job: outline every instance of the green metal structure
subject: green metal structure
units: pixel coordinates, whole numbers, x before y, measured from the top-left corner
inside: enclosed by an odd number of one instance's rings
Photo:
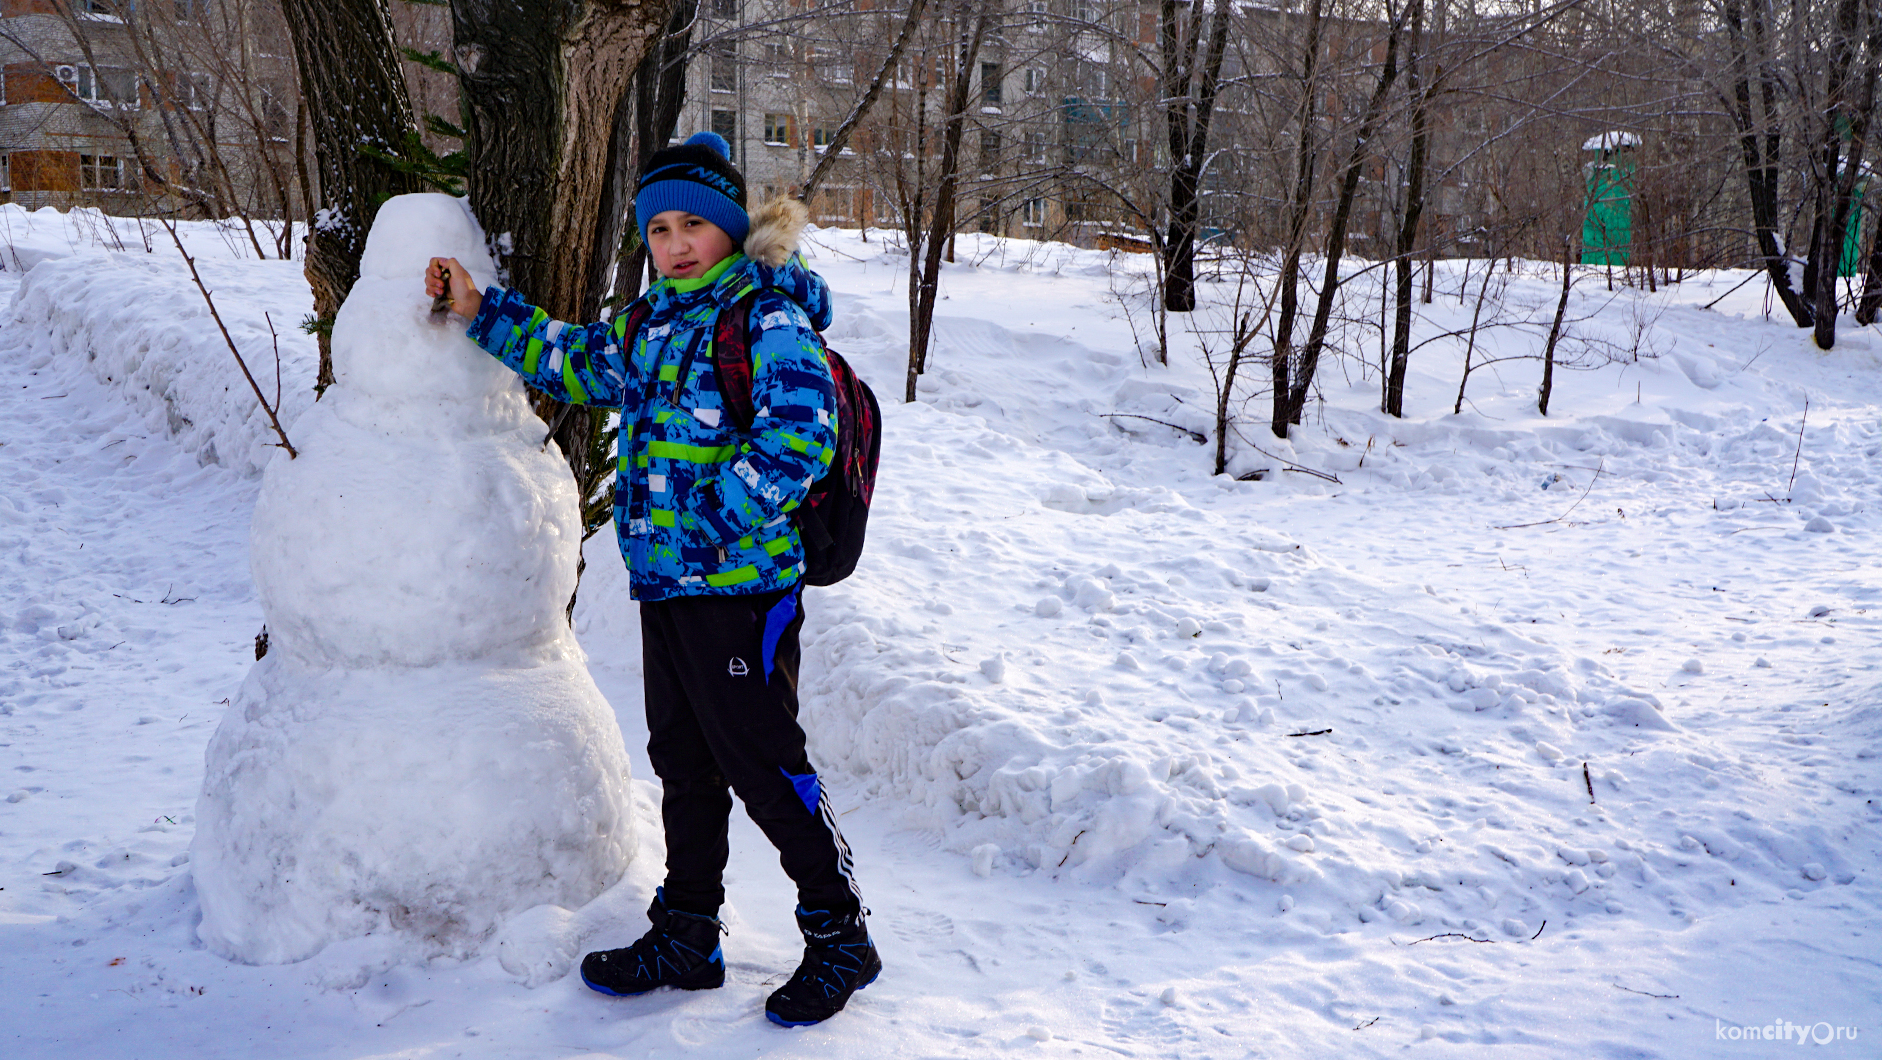
[[[1865,171],[1861,176],[1853,191],[1853,201],[1839,263],[1839,277],[1853,277],[1859,275],[1862,270],[1862,251],[1863,206],[1870,183],[1871,175]]]
[[[1589,139],[1583,146],[1584,151],[1596,153],[1596,158],[1585,165],[1586,192],[1581,263],[1590,265],[1624,266],[1628,263],[1631,249],[1631,218],[1636,162],[1634,154],[1640,140],[1635,134],[1626,132],[1606,132]]]

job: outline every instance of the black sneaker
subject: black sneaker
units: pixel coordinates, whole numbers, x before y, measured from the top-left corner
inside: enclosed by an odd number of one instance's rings
[[[791,1027],[817,1024],[842,1010],[852,994],[872,983],[882,971],[882,962],[868,935],[862,912],[836,914],[826,911],[807,911],[799,907],[795,915],[806,942],[806,952],[794,976],[767,999],[766,1014],[769,1020],[781,1026]]]
[[[716,988],[723,985],[725,970],[719,939],[724,925],[716,918],[666,908],[662,888],[658,889],[648,911],[651,929],[630,947],[590,953],[583,960],[580,972],[585,983],[593,990],[613,996],[636,996],[667,985],[688,990]]]

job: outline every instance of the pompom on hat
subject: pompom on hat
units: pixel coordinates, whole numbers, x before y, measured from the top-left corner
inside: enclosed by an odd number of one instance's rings
[[[699,132],[680,145],[663,149],[652,155],[637,188],[635,200],[636,219],[644,243],[650,219],[668,210],[681,210],[706,219],[727,233],[736,247],[743,244],[750,229],[744,177],[729,159],[730,147],[718,133]]]

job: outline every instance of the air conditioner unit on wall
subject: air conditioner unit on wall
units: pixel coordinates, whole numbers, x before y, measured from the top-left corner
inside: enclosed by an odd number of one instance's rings
[[[59,82],[75,85],[78,81],[78,70],[76,66],[62,64],[54,68],[55,76]]]

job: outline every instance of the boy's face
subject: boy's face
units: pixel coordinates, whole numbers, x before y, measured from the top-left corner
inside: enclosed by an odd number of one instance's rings
[[[664,277],[674,279],[698,278],[734,252],[733,240],[725,231],[703,218],[681,210],[668,210],[655,215],[648,223],[646,241],[656,269]]]

